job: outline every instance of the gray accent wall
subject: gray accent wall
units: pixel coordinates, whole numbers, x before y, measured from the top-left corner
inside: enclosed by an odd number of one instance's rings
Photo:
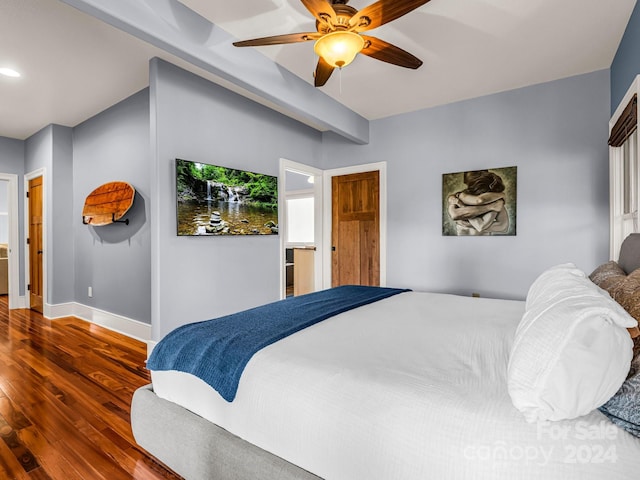
[[[24,173],[30,173],[42,168],[48,170],[52,167],[53,134],[53,125],[48,125],[28,138],[25,142]]]
[[[49,303],[55,305],[74,301],[74,286],[75,282],[74,261],[74,227],[78,220],[73,214],[73,139],[71,128],[53,125],[52,168],[50,172],[49,190],[47,194],[50,209],[48,231],[48,251],[47,262],[50,267],[47,272],[47,284]]]
[[[358,145],[332,132],[322,133],[161,60],[151,60],[149,87],[72,129],[51,124],[25,141],[0,138],[0,170],[21,175],[19,185],[22,199],[23,175],[42,167],[47,170],[48,227],[48,303],[57,304],[72,301],[150,324],[154,341],[180,325],[223,315],[279,299],[280,259],[279,237],[177,237],[176,232],[175,158],[179,158],[278,175],[280,157],[323,169],[387,161],[388,230],[387,284],[412,289],[522,299],[534,278],[546,267],[570,260],[586,271],[607,260],[609,216],[607,126],[610,113],[610,72],[606,70],[371,122],[371,144]],[[442,173],[517,165],[518,169],[518,224],[516,237],[443,237],[441,231],[442,199]],[[84,199],[95,187],[112,180],[129,181],[138,191],[128,226],[117,224],[99,228],[81,224]],[[21,290],[24,284],[24,266],[21,262]],[[87,287],[93,287],[93,297],[88,297]]]
[[[73,153],[73,183],[68,187],[73,193],[73,227],[70,231],[75,241],[75,260],[72,264],[75,272],[74,292],[75,302],[151,324],[151,247],[149,213],[149,204],[151,169],[149,122],[149,89],[145,89],[77,126],[73,130],[74,147]],[[96,188],[109,181],[124,181],[130,183],[137,191],[134,204],[125,218],[129,218],[130,224],[115,224],[94,227],[82,224],[82,211],[86,197]],[[88,297],[88,286],[93,288],[93,297]]]
[[[25,166],[25,141],[14,139],[0,136],[0,172],[5,173],[23,175]]]
[[[609,72],[604,70],[583,75],[371,122],[371,143],[363,146],[351,144],[331,133],[324,133],[323,169],[355,164],[386,161],[388,169],[388,234],[387,285],[468,295],[477,292],[483,296],[523,299],[530,284],[543,269],[558,263],[570,262],[587,271],[608,259],[609,228],[608,166]],[[507,166],[518,166],[517,237],[442,237],[442,174]]]
[[[634,9],[622,39],[615,56],[611,68],[611,114],[613,114],[629,88],[636,75],[640,74],[640,3],[637,3]]]
[[[154,160],[151,206],[152,242],[152,336],[156,341],[174,328],[185,323],[216,317],[279,299],[280,288],[279,236],[211,237],[177,237],[176,232],[175,158],[180,158],[273,175],[278,175],[280,157],[311,165],[319,165],[321,158],[322,140],[319,132],[161,60],[153,59],[150,68],[152,153]]]

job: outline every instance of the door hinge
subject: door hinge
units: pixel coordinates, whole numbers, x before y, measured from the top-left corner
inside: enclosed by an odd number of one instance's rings
[[[27,238],[26,241],[26,242],[29,246],[30,242],[30,238]]]
[[[29,192],[27,190],[26,194],[26,197],[29,198]]]
[[[30,291],[30,284],[27,285],[27,290]]]

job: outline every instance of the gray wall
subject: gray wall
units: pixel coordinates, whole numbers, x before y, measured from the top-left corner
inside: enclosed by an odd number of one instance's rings
[[[24,172],[29,173],[41,168],[50,170],[52,165],[53,137],[53,125],[48,125],[30,137],[25,142]]]
[[[153,339],[159,339],[176,326],[193,321],[208,319],[279,299],[280,257],[278,236],[216,237],[180,237],[176,236],[175,158],[179,158],[277,175],[280,157],[316,166],[321,158],[321,134],[312,129],[160,60],[154,59],[151,64],[151,110],[152,154],[156,162],[154,176],[157,180],[151,201],[152,245],[152,297]]]
[[[175,157],[277,175],[280,157],[325,169],[381,161],[388,162],[388,284],[417,289],[522,299],[530,283],[544,267],[571,260],[587,271],[608,258],[608,166],[606,141],[610,104],[609,71],[603,71],[371,122],[371,144],[358,146],[330,133],[320,133],[162,61],[151,62],[151,86],[73,129],[73,153],[70,157],[69,129],[50,125],[24,142],[0,138],[0,171],[22,174],[45,166],[55,184],[51,213],[58,222],[49,233],[55,255],[50,255],[51,303],[59,303],[71,300],[152,324],[154,340],[181,324],[214,317],[277,299],[279,295],[280,255],[278,237],[177,237],[175,220]],[[513,165],[518,167],[518,233],[517,237],[467,238],[441,236],[441,181],[443,173]],[[118,225],[97,228],[81,225],[81,210],[87,193],[111,179],[129,181],[138,191],[130,226]],[[72,257],[75,265],[69,276],[67,265]],[[87,297],[87,286],[93,286],[94,298]]]
[[[151,323],[151,287],[149,203],[151,166],[150,160],[149,117],[149,90],[145,89],[81,124],[73,129],[74,146],[73,153],[73,207],[68,210],[73,212],[73,230],[75,237],[75,301],[80,303],[147,323]],[[111,181],[124,181],[130,183],[137,191],[134,205],[126,216],[130,221],[129,225],[117,224],[95,227],[82,224],[82,211],[85,199],[90,192],[101,185]],[[93,298],[88,297],[88,286],[93,287]]]
[[[24,291],[25,265],[23,252],[24,238],[23,217],[24,219],[24,203],[22,200],[24,197],[24,190],[23,185],[24,181],[25,149],[25,142],[20,140],[3,137],[0,136],[0,172],[10,174],[14,174],[18,175],[18,196],[19,200],[18,204],[19,226],[19,245],[14,246],[14,252],[19,256],[19,294],[24,296]]]
[[[25,141],[0,136],[0,172],[5,173],[23,175],[25,166],[24,160],[25,158]]]
[[[611,67],[611,113],[613,113],[624,96],[634,79],[640,72],[640,3],[637,3],[635,7],[615,56],[614,60]]]
[[[331,133],[325,134],[323,168],[382,161],[388,162],[388,285],[421,290],[438,291],[506,298],[523,298],[535,277],[546,267],[569,260],[588,271],[607,259],[609,234],[608,164],[607,129],[609,114],[609,74],[606,70],[371,122],[371,144],[364,146],[350,144]],[[517,237],[443,237],[441,232],[442,198],[442,174],[515,165],[518,169]]]
[[[47,196],[49,200],[48,225],[48,252],[47,261],[49,266],[47,283],[49,303],[54,305],[74,301],[74,242],[73,233],[74,227],[78,222],[78,217],[73,215],[73,141],[71,128],[53,125],[52,166],[49,177],[48,185],[56,187],[49,189]]]

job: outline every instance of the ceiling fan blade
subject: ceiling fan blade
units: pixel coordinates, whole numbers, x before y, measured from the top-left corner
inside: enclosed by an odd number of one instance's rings
[[[272,45],[285,44],[309,41],[318,39],[321,35],[316,32],[309,32],[307,33],[299,33],[279,35],[259,38],[243,41],[234,42],[233,45],[237,47],[259,46]]]
[[[362,37],[365,41],[365,46],[360,53],[384,62],[408,68],[415,69],[419,68],[424,62],[408,52],[396,46],[374,37],[362,35]]]
[[[349,22],[352,30],[359,31],[364,31],[373,29],[392,21],[404,15],[429,2],[431,0],[380,0],[355,13]]]
[[[330,65],[320,56],[317,66],[315,73],[314,72],[315,81],[314,83],[315,87],[319,87],[323,86],[327,82],[331,75],[334,69],[334,67]]]
[[[333,7],[328,1],[324,0],[300,0],[303,4],[314,16],[317,20],[323,23],[334,25],[337,23],[337,16]]]

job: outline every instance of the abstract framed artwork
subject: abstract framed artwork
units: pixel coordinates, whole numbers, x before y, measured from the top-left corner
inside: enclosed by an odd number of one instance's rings
[[[492,236],[499,235],[516,236],[517,188],[517,167],[508,167],[496,168],[443,174],[443,182],[442,195],[443,200],[442,223],[442,235],[447,236]]]

